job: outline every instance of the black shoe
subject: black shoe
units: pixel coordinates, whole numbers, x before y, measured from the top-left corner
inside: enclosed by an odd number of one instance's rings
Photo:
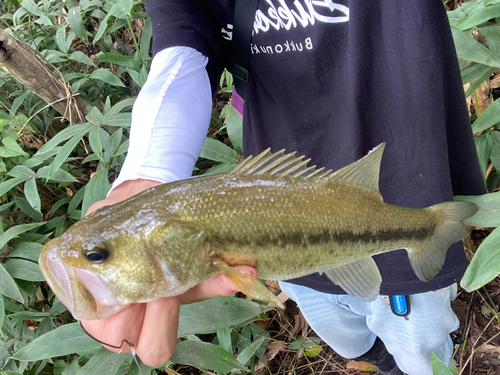
[[[369,363],[373,365],[377,366],[377,375],[403,375],[403,373],[397,366],[393,356],[386,349],[385,345],[379,337],[377,337],[375,343],[369,351],[362,355],[358,357],[353,359],[354,361],[365,362]]]

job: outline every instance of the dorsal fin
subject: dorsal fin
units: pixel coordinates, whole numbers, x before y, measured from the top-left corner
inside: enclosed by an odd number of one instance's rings
[[[327,178],[332,175],[331,170],[325,171],[324,168],[316,169],[316,166],[306,166],[310,159],[303,160],[305,156],[295,157],[295,153],[285,154],[283,150],[272,154],[269,148],[256,156],[251,156],[247,158],[232,171],[233,174],[254,175],[265,174],[270,175],[289,176],[311,178]]]
[[[380,166],[385,146],[384,142],[371,151],[365,156],[359,160],[335,172],[330,178],[332,180],[340,181],[363,187],[371,190],[379,194],[379,180]]]

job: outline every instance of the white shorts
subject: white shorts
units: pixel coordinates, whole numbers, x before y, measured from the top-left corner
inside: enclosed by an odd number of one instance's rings
[[[399,368],[408,375],[432,375],[431,358],[433,352],[448,366],[453,353],[453,344],[449,334],[459,328],[459,322],[451,307],[451,302],[456,296],[457,284],[436,291],[410,295],[411,312],[407,319],[395,315],[378,297],[374,301],[364,302],[350,295],[338,295],[322,293],[309,288],[280,281],[280,286],[283,292],[297,303],[309,325],[335,352],[346,358],[355,358],[367,352],[373,345],[377,336],[383,341],[387,349],[394,357]]]

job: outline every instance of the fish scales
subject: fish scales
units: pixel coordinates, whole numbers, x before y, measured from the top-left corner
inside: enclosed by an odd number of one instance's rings
[[[305,166],[306,162],[288,155],[264,152],[253,160],[247,159],[232,174],[205,176],[156,186],[125,201],[99,210],[74,225],[61,237],[48,242],[42,251],[39,262],[43,273],[58,297],[78,319],[94,319],[106,317],[133,303],[146,302],[163,297],[180,294],[197,284],[221,272],[247,295],[280,305],[275,296],[256,280],[232,267],[238,265],[253,265],[263,279],[285,280],[321,271],[347,292],[365,300],[371,300],[378,294],[381,278],[372,255],[401,248],[407,249],[411,265],[419,278],[425,280],[432,278],[442,266],[447,248],[468,234],[461,221],[475,213],[477,206],[463,202],[447,202],[427,208],[407,208],[384,203],[378,189],[378,177],[383,145],[364,158],[333,174]]]
[[[171,191],[166,199],[173,203],[165,208],[170,212],[176,212],[180,220],[191,223],[207,232],[211,250],[229,265],[249,264],[256,267],[262,278],[293,278],[331,267],[351,262],[389,248],[396,249],[411,245],[413,241],[420,242],[432,234],[434,214],[425,209],[414,209],[385,204],[374,194],[356,186],[347,186],[334,181],[313,181],[297,178],[273,176],[226,176],[222,175],[193,181],[187,192],[177,188]],[[165,197],[164,193],[157,195]]]

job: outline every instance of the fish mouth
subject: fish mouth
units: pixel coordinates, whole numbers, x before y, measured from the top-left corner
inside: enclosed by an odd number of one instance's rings
[[[40,266],[46,280],[57,297],[68,309],[76,320],[92,320],[105,318],[117,312],[127,306],[119,306],[114,293],[100,276],[91,270],[80,269],[70,266],[55,256],[49,256],[42,254],[40,258]]]

